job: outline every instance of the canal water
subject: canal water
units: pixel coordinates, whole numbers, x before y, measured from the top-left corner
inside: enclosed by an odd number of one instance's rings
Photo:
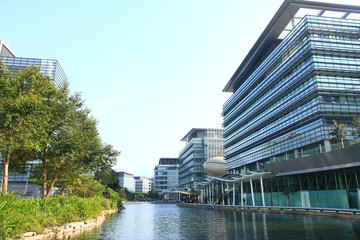
[[[358,220],[308,215],[269,213],[245,212],[190,208],[179,207],[173,204],[126,204],[126,209],[116,215],[110,216],[108,220],[100,228],[84,234],[75,240],[92,240],[96,239],[107,240],[129,240],[133,239],[140,240],[160,240],[164,239],[177,240],[231,240],[235,239],[250,240],[281,240],[286,239],[290,240],[321,239],[347,240],[356,239],[360,239],[360,219]]]

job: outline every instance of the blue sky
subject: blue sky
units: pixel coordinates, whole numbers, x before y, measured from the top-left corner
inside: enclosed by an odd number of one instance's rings
[[[160,157],[176,157],[185,145],[180,139],[192,128],[221,127],[222,120],[221,113],[222,105],[230,95],[221,91],[245,56],[282,3],[282,0],[261,0],[255,1],[219,0],[86,0],[35,0],[31,1],[17,0],[0,0],[0,37],[21,57],[57,59],[68,76],[71,90],[80,92],[97,120],[102,139],[122,152],[114,169],[152,178],[154,168]],[[359,0],[347,1],[355,3]]]

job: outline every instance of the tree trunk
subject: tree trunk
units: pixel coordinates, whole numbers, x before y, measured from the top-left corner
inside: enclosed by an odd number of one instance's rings
[[[8,190],[8,173],[10,158],[10,152],[8,148],[7,150],[4,157],[3,155],[3,173],[2,186],[2,190],[5,192],[9,191]]]
[[[55,177],[51,182],[47,191],[45,197],[50,197],[51,190],[54,186],[54,185],[57,180],[59,174],[57,173]]]
[[[46,144],[43,151],[42,162],[42,197],[45,198],[47,197],[47,182],[46,184],[47,178],[47,156],[49,145],[47,142]]]

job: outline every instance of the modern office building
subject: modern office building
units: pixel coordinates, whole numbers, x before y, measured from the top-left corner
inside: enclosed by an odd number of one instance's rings
[[[148,193],[151,189],[151,179],[148,178],[143,176],[134,176],[135,182],[135,192],[138,193]]]
[[[63,84],[69,80],[57,60],[44,59],[30,58],[18,57],[15,53],[4,41],[0,39],[0,59],[7,67],[10,72],[11,76],[15,76],[17,72],[30,66],[33,66],[39,68],[40,72],[46,75],[59,86],[63,85]],[[32,167],[38,164],[38,161],[33,161],[24,166],[24,170],[19,172],[13,173],[9,173],[8,188],[9,191],[18,193],[19,194],[25,194],[35,196],[40,196],[40,191],[41,187],[36,184],[29,181],[28,177]],[[0,179],[2,179],[2,170],[0,173]],[[0,163],[1,161],[1,154],[0,156]],[[0,164],[0,170],[2,167]]]
[[[342,208],[360,208],[360,182],[360,144],[354,144],[352,133],[354,117],[360,117],[360,7],[346,5],[307,1],[286,0],[279,9],[225,87],[224,91],[233,93],[223,106],[223,116],[226,168],[231,174],[223,181],[233,184],[228,201],[234,204]],[[347,125],[347,137],[336,143],[331,142],[334,120]]]
[[[135,192],[135,180],[133,174],[127,173],[123,171],[119,172],[117,172],[119,184],[119,186],[123,187],[124,188],[128,188],[126,189],[132,192]]]
[[[15,54],[6,43],[2,40],[0,40],[0,60],[6,65],[12,76],[16,75],[17,72],[30,66],[33,66],[39,68],[40,72],[45,75],[49,76],[56,84],[60,86],[64,84],[68,79],[62,68],[57,60],[47,59],[30,58],[18,57]]]
[[[186,142],[186,146],[184,148],[180,153],[179,158],[179,162],[180,166],[179,171],[179,188],[185,190],[194,187],[196,183],[200,183],[204,181],[206,177],[206,174],[203,168],[204,162],[209,159],[215,157],[222,157],[224,153],[223,144],[223,129],[211,128],[193,128],[180,140]]]
[[[178,178],[179,170],[179,159],[177,158],[160,158],[158,165],[155,166],[154,171],[154,189],[160,192],[173,191],[177,189],[178,187],[179,182]]]

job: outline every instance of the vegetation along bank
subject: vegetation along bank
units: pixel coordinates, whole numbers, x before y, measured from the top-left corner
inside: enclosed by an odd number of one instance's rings
[[[1,193],[0,198],[0,240],[10,239],[19,236],[21,237],[23,233],[30,232],[36,232],[36,234],[42,234],[45,229],[52,227],[58,227],[68,223],[85,221],[91,219],[95,219],[98,217],[103,215],[103,211],[117,209],[122,207],[121,202],[114,198],[108,198],[99,196],[88,198],[83,198],[76,196],[59,196],[42,199],[29,198],[31,199],[21,199],[12,194],[7,194]]]

